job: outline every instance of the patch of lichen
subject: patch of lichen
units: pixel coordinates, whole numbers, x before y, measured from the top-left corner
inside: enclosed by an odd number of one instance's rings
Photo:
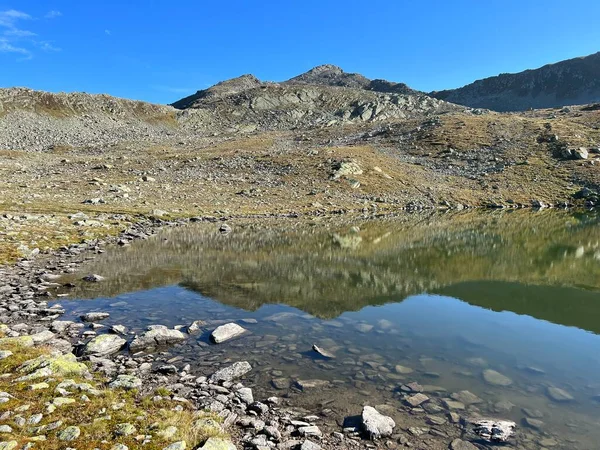
[[[80,450],[109,449],[117,443],[125,444],[130,448],[161,449],[173,442],[185,440],[189,448],[194,448],[212,436],[225,436],[220,427],[221,419],[214,414],[194,411],[187,403],[174,401],[167,395],[155,398],[140,395],[136,390],[109,389],[105,387],[107,380],[97,374],[90,376],[62,376],[54,375],[45,379],[17,382],[16,378],[23,375],[19,369],[24,362],[50,356],[50,348],[25,347],[12,343],[1,345],[3,350],[10,350],[14,353],[0,362],[0,392],[8,392],[12,397],[9,401],[0,405],[0,414],[12,411],[11,415],[4,423],[12,427],[13,432],[3,434],[3,441],[15,440],[21,446],[34,441],[36,436],[44,435],[45,439],[39,448],[50,450],[63,450],[67,444]],[[61,394],[56,391],[57,386],[65,380],[71,380],[75,383],[92,385],[97,392],[66,387],[70,394]],[[67,442],[58,439],[60,431],[71,425],[79,427],[81,434],[75,441]],[[43,418],[39,424],[20,427],[13,423],[16,414],[27,419],[35,414],[42,414]],[[57,407],[53,412],[48,412],[48,406],[57,396],[75,399],[75,403]],[[118,424],[131,423],[135,428],[135,432],[127,436],[118,436],[115,432]],[[173,436],[161,436],[161,432],[170,426],[178,428]],[[35,429],[58,421],[63,423],[54,430]],[[44,389],[32,390],[30,385],[46,381],[49,386]],[[152,436],[151,441],[141,445],[146,436]],[[24,406],[28,407],[19,413],[14,410]],[[167,390],[161,390],[162,394],[167,394]]]

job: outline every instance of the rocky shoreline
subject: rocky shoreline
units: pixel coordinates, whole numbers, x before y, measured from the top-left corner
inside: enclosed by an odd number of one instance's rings
[[[200,448],[218,449],[223,448],[289,449],[386,448],[418,448],[466,450],[487,447],[485,434],[476,434],[472,421],[449,408],[447,412],[429,410],[435,407],[416,382],[402,387],[404,401],[397,406],[408,415],[437,414],[424,416],[422,427],[403,427],[375,407],[356,405],[359,416],[346,418],[345,423],[337,423],[328,416],[326,411],[310,411],[295,409],[290,401],[273,396],[257,402],[251,389],[238,381],[253,368],[245,361],[224,361],[211,377],[198,376],[190,371],[190,366],[177,367],[177,358],[170,358],[161,350],[184,340],[202,327],[201,321],[170,329],[159,324],[151,326],[147,332],[130,340],[125,327],[113,326],[105,334],[101,323],[110,313],[94,312],[83,315],[80,322],[60,320],[64,311],[59,304],[48,306],[48,300],[53,299],[57,288],[69,288],[56,282],[63,274],[75,272],[79,264],[103,252],[107,245],[127,245],[136,239],[146,239],[158,232],[161,227],[185,225],[186,220],[171,222],[150,220],[138,222],[118,236],[64,247],[55,252],[32,259],[23,259],[13,266],[5,266],[0,269],[0,275],[3,281],[0,291],[1,323],[5,324],[4,334],[7,339],[31,340],[35,345],[49,347],[65,355],[78,355],[78,361],[87,363],[92,373],[104,376],[110,389],[135,389],[144,395],[163,390],[171,402],[189,405],[196,411],[209,411],[222,419],[219,430],[230,435],[233,442],[212,440]],[[222,342],[242,334],[244,329],[235,323],[213,329],[213,342]],[[304,380],[298,387],[299,391],[307,389],[321,380]],[[185,448],[185,444],[176,441],[168,450]],[[102,277],[93,275],[86,282],[98,282]],[[229,233],[232,228],[221,226],[218,232]],[[7,440],[0,448],[15,448]],[[129,353],[122,352],[128,345]],[[127,447],[110,447],[122,450]]]

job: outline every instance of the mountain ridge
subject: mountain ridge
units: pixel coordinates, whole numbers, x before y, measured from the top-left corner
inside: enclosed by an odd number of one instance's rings
[[[476,108],[484,108],[502,112],[515,111],[521,111],[531,109],[551,108],[600,102],[600,51],[593,54],[552,63],[544,66],[515,73],[504,73],[478,80],[459,88],[429,92],[430,96],[450,102]]]

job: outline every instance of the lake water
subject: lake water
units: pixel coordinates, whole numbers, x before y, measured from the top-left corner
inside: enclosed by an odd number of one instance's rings
[[[560,212],[499,212],[480,214],[406,215],[398,218],[341,222],[333,220],[236,222],[230,235],[220,235],[216,223],[167,230],[152,238],[124,248],[113,248],[84,265],[80,274],[97,273],[107,278],[101,283],[80,283],[60,302],[71,316],[94,310],[112,313],[104,325],[121,324],[138,333],[150,324],[187,325],[196,319],[208,322],[203,333],[168,351],[194,367],[196,373],[213,373],[215,362],[247,360],[255,367],[247,382],[260,398],[274,395],[287,397],[291,403],[336,419],[359,413],[363,404],[380,405],[401,424],[416,425],[428,415],[446,416],[444,401],[453,395],[466,404],[462,416],[480,415],[515,420],[519,425],[517,448],[600,449],[600,231],[598,215]],[[432,400],[422,414],[407,415],[400,386],[416,380]],[[250,332],[240,338],[218,345],[209,344],[209,334],[219,323],[237,321]],[[301,393],[293,384],[296,380],[317,379],[329,381],[328,388]],[[336,355],[327,360],[310,349],[314,343]],[[458,393],[466,389],[481,400],[475,403]]]

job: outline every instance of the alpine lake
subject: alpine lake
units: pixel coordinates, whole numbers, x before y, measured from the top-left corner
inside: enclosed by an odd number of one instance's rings
[[[419,424],[425,433],[427,420],[446,420],[448,413],[515,420],[517,448],[600,449],[600,214],[587,212],[541,211],[494,211],[486,213],[407,214],[399,217],[371,219],[286,219],[232,222],[232,233],[220,234],[218,223],[202,223],[164,230],[149,239],[110,249],[80,266],[80,271],[64,278],[76,285],[57,301],[66,309],[65,320],[94,310],[111,313],[100,333],[111,325],[125,325],[131,334],[143,332],[149,325],[181,326],[183,332],[190,323],[201,319],[201,332],[190,336],[183,344],[163,349],[177,365],[191,364],[193,373],[209,375],[224,363],[247,360],[254,368],[245,381],[258,399],[277,396],[311,413],[322,414],[341,425],[345,417],[360,414],[363,405],[377,406],[401,424]],[[241,336],[221,344],[210,343],[210,331],[227,322],[236,322],[248,331]],[[404,386],[415,382],[430,400],[415,409],[406,406]],[[100,283],[86,283],[79,280],[91,272],[106,278]],[[321,380],[317,389],[302,389],[297,380]],[[327,353],[328,358],[311,349],[315,344]]]

